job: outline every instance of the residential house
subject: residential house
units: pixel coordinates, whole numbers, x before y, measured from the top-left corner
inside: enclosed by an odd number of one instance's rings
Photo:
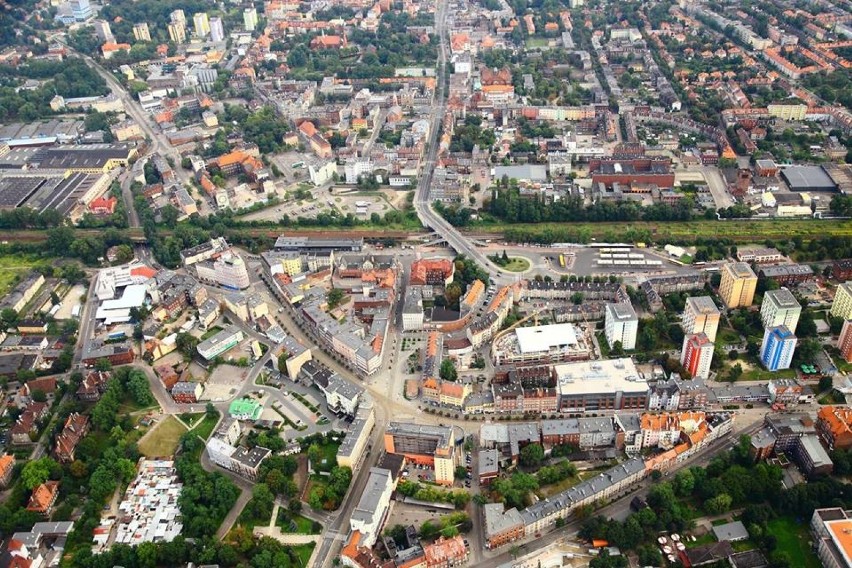
[[[75,460],[75,451],[77,446],[81,440],[89,431],[89,420],[87,416],[76,413],[72,413],[66,420],[62,430],[56,439],[54,450],[54,454],[59,461],[63,463],[69,463]]]

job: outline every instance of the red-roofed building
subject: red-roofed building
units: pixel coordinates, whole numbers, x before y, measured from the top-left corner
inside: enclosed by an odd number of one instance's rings
[[[57,436],[54,450],[54,454],[59,461],[63,463],[69,463],[74,461],[76,448],[80,441],[89,432],[89,421],[87,416],[76,413],[72,413],[66,420],[62,432]]]
[[[117,198],[112,196],[108,197],[101,196],[93,200],[89,205],[89,211],[96,215],[110,215],[114,213],[117,203]]]
[[[101,395],[105,392],[108,382],[111,377],[111,373],[107,371],[90,371],[80,384],[76,393],[78,400],[90,402],[94,402],[100,399]]]
[[[131,48],[130,44],[124,43],[106,43],[102,45],[101,49],[104,59],[110,59],[117,52],[121,51],[125,51],[129,52]]]
[[[12,477],[16,460],[13,455],[5,454],[0,457],[0,487],[7,487]]]
[[[38,513],[46,516],[50,516],[58,496],[59,482],[55,481],[47,481],[34,489],[28,504],[26,510]]]
[[[452,283],[455,269],[454,263],[448,259],[422,259],[414,262],[411,267],[410,285],[439,285],[446,286]]]
[[[312,49],[340,49],[347,46],[347,41],[345,36],[329,35],[321,35],[312,39],[310,45]]]

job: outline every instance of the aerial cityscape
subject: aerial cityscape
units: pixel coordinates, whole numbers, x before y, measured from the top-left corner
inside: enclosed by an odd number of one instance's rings
[[[8,0],[0,16],[0,567],[478,568],[852,568],[852,3],[845,1],[613,0]]]

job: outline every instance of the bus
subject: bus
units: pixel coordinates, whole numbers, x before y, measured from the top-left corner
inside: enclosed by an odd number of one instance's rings
[[[565,261],[564,254],[560,254],[559,257],[559,263],[560,267],[564,268],[565,266]]]

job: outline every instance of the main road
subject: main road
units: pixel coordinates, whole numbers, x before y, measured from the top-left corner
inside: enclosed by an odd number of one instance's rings
[[[424,168],[415,192],[414,207],[422,224],[444,238],[455,251],[474,260],[486,269],[496,285],[513,283],[514,278],[497,269],[476,246],[441,216],[431,207],[430,192],[439,151],[439,137],[443,121],[446,115],[448,94],[447,79],[447,55],[448,51],[447,28],[447,0],[437,0],[435,16],[435,30],[439,39],[439,55],[437,63],[437,83],[434,97],[435,107],[431,119],[427,152]]]

